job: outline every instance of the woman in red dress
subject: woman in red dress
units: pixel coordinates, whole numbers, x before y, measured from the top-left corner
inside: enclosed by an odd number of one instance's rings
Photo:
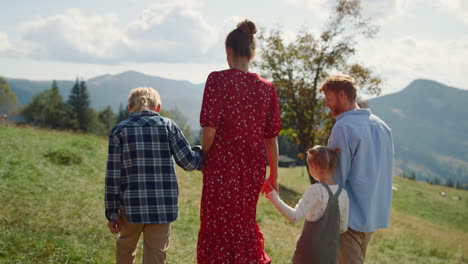
[[[236,264],[262,264],[271,262],[264,250],[263,236],[256,222],[256,208],[260,190],[264,184],[271,184],[277,190],[278,145],[277,138],[280,128],[279,104],[276,89],[272,83],[267,81],[257,74],[249,72],[249,65],[255,54],[255,40],[256,26],[252,21],[244,20],[227,36],[225,44],[228,64],[230,69],[211,73],[208,77],[204,92],[200,121],[202,128],[202,146],[206,159],[206,163],[203,169],[203,185],[200,217],[201,223],[197,248],[197,259],[199,264],[219,264],[223,263]],[[265,181],[266,167],[265,148],[270,166],[270,177]]]

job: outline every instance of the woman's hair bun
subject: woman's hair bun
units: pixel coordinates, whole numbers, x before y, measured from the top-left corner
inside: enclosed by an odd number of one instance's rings
[[[241,30],[244,34],[250,35],[254,35],[257,31],[256,25],[251,21],[249,19],[245,19],[237,24],[237,28]]]

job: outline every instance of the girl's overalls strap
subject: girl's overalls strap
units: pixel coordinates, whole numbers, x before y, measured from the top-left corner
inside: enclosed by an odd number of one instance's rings
[[[322,184],[328,192],[329,196],[332,197],[338,198],[338,197],[340,194],[342,190],[342,188],[340,185],[336,193],[334,195],[332,192],[328,184],[320,182],[320,184]]]

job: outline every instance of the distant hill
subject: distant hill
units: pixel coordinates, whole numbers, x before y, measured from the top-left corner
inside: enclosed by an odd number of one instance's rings
[[[371,110],[384,120],[391,128],[394,136],[397,167],[406,172],[415,172],[417,180],[434,180],[437,176],[443,184],[449,179],[454,183],[458,182],[468,184],[468,109],[468,91],[446,86],[437,82],[429,80],[415,80],[400,92],[383,96],[369,100]]]
[[[450,87],[430,80],[415,80],[400,92],[383,96],[369,100],[372,111],[382,118],[391,128],[395,137],[396,166],[398,173],[402,172],[415,173],[418,180],[427,180],[431,181],[438,178],[443,185],[450,178],[454,184],[458,182],[468,184],[468,120],[466,116],[468,112],[468,91]],[[180,81],[151,76],[133,71],[129,71],[114,75],[105,75],[86,80],[91,97],[91,104],[94,109],[101,110],[110,104],[115,111],[121,105],[126,106],[127,96],[131,89],[140,86],[151,86],[158,90],[162,98],[163,109],[168,109],[176,107],[189,119],[189,123],[193,129],[199,128],[198,122],[204,84],[195,84],[185,81]],[[51,87],[52,81],[34,81],[6,78],[9,84],[18,97],[20,104],[24,105],[29,102],[36,93]],[[75,81],[57,81],[63,98],[66,100]]]
[[[204,86],[203,84],[194,84],[187,81],[180,81],[147,75],[133,71],[129,71],[114,75],[103,75],[87,80],[86,83],[90,93],[92,107],[97,110],[101,110],[110,105],[116,112],[121,104],[126,108],[128,95],[131,89],[141,86],[149,86],[155,88],[161,95],[163,109],[170,109],[176,107],[189,119],[190,125],[194,128],[200,127],[198,121]],[[18,79],[11,79],[5,78],[12,89],[17,95],[19,103],[24,105],[31,101],[35,94],[51,87],[52,81],[33,81]],[[62,96],[66,102],[75,81],[61,81],[57,81]]]

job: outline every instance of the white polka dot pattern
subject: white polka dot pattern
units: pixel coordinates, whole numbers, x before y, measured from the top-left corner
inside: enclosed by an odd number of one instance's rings
[[[197,254],[198,263],[233,263],[237,264],[268,263],[269,258],[264,251],[263,238],[256,221],[256,208],[260,190],[265,179],[266,161],[263,139],[277,136],[280,129],[279,106],[275,86],[256,74],[244,72],[234,69],[210,73],[206,83],[200,119],[201,126],[216,127],[216,135],[212,148],[206,158],[206,164],[203,170],[203,186],[200,219],[201,217]]]

